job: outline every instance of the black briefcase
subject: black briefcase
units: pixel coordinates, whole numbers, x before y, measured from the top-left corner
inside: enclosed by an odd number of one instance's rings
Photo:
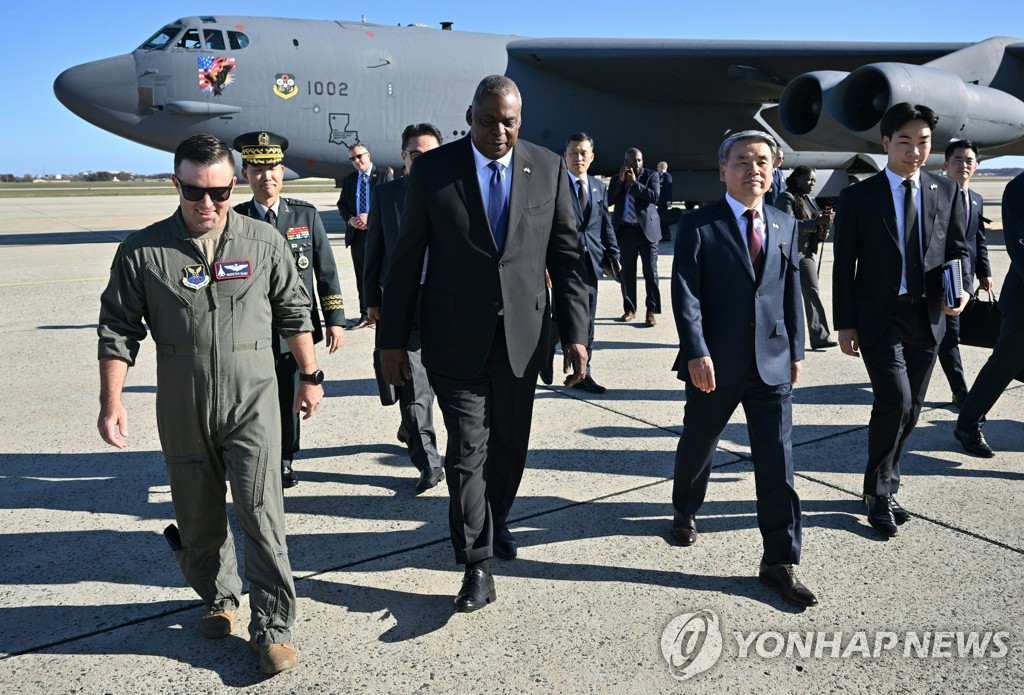
[[[993,349],[998,339],[1001,325],[1001,315],[994,292],[986,290],[979,290],[977,294],[970,299],[960,315],[960,344]],[[987,299],[980,299],[981,291],[987,292]]]
[[[621,284],[622,280],[622,270],[620,262],[611,253],[606,251],[602,259],[601,267],[603,275],[610,278],[616,282]]]
[[[383,378],[380,360],[380,348],[375,348],[373,352],[373,363],[377,387],[381,404],[385,406],[395,405],[398,401],[397,389]]]

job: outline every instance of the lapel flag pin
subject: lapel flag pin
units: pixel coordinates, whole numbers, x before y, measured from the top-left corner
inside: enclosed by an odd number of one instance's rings
[[[771,227],[774,229],[779,229],[779,225],[776,223],[772,223]]]
[[[938,186],[936,185],[938,184],[931,184],[929,187],[930,190],[936,190]]]
[[[531,173],[531,169],[528,167],[524,167],[523,170],[524,173],[529,174]]]

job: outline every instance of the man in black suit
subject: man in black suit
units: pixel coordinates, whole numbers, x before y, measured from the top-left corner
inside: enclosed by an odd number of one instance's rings
[[[799,563],[802,537],[799,498],[794,487],[792,448],[792,387],[797,381],[805,351],[797,250],[798,231],[795,219],[766,204],[763,197],[770,185],[775,139],[762,131],[744,131],[728,136],[719,149],[720,175],[728,190],[724,199],[684,216],[677,231],[672,276],[672,303],[681,346],[674,369],[687,386],[683,429],[676,452],[673,494],[674,516],[672,534],[684,547],[697,541],[696,515],[706,495],[714,453],[723,430],[740,403],[746,414],[757,493],[757,515],[764,548],[758,579],[777,590],[786,600],[805,607],[818,604],[815,595],[797,579],[793,566]]]
[[[450,499],[450,531],[457,562],[467,567],[454,609],[464,613],[482,608],[497,598],[487,561],[493,553],[511,559],[518,549],[507,527],[507,516],[518,491],[527,455],[535,386],[542,359],[547,353],[548,304],[544,269],[549,270],[558,309],[565,371],[574,370],[564,383],[570,387],[585,377],[588,299],[565,162],[548,150],[517,139],[523,105],[517,86],[507,77],[491,75],[480,82],[467,115],[471,135],[420,156],[411,171],[398,240],[384,290],[378,339],[384,376],[395,385],[410,376],[406,346],[422,293],[422,356],[449,432],[445,463]],[[419,275],[429,245],[429,262],[421,293]]]
[[[964,273],[971,278],[977,277],[980,289],[992,291],[994,287],[988,256],[988,250],[984,227],[984,209],[982,195],[969,189],[969,182],[977,168],[979,152],[977,147],[972,141],[952,141],[946,148],[943,168],[947,176],[959,184],[961,197],[965,200],[966,240],[969,258]],[[952,401],[957,408],[961,408],[968,392],[959,349],[959,332],[960,320],[958,316],[946,316],[946,331],[938,350],[938,360],[952,391]],[[974,288],[964,286],[969,292]]]
[[[1024,371],[1024,173],[1010,181],[1004,190],[1002,201],[1002,215],[1005,244],[1011,262],[999,302],[1002,319],[1000,334],[992,354],[980,371],[965,400],[953,434],[971,455],[989,458],[995,454],[985,440],[980,429],[988,412],[1013,378]]]
[[[375,186],[393,180],[393,173],[390,168],[380,169],[373,165],[369,150],[361,144],[356,144],[349,149],[349,159],[356,170],[343,179],[341,191],[337,204],[341,219],[346,222],[345,245],[350,248],[356,280],[360,312],[360,316],[349,325],[348,329],[358,329],[373,326],[373,322],[369,320],[364,291],[363,271],[365,263],[366,236],[372,191]]]
[[[619,262],[619,251],[612,226],[607,200],[607,187],[602,181],[587,174],[594,157],[594,142],[589,134],[582,132],[571,135],[567,141],[564,155],[571,187],[574,193],[572,197],[577,231],[579,235],[581,250],[581,259],[586,269],[585,279],[589,295],[589,327],[587,339],[587,352],[588,356],[586,377],[573,387],[597,394],[605,393],[607,389],[593,380],[591,370],[599,280],[602,274],[602,263],[606,256]]]
[[[916,425],[946,323],[942,314],[958,315],[969,295],[965,292],[957,307],[945,306],[941,266],[956,258],[967,268],[964,206],[956,182],[919,170],[930,154],[932,133],[939,118],[929,107],[902,102],[891,107],[879,121],[883,147],[889,159],[883,172],[843,190],[836,210],[833,291],[834,323],[842,352],[853,357],[862,355],[875,396],[868,427],[868,456],[863,491],[870,525],[886,538],[897,535],[897,527],[911,518],[894,497],[900,485],[899,460],[911,431]]]
[[[616,231],[622,258],[622,287],[624,313],[619,320],[626,322],[631,321],[637,313],[636,264],[639,254],[646,288],[646,326],[653,326],[656,322],[656,314],[661,313],[661,301],[657,270],[658,244],[661,239],[661,227],[657,208],[660,192],[660,175],[655,171],[643,168],[643,154],[638,148],[631,148],[626,151],[619,174],[611,180],[608,194],[610,203],[614,205],[613,225]]]
[[[233,148],[240,153],[243,162],[242,175],[253,191],[253,199],[235,206],[235,211],[250,218],[262,220],[274,226],[286,240],[294,263],[313,302],[310,307],[314,344],[326,339],[330,355],[334,354],[343,343],[345,317],[339,277],[332,249],[317,209],[309,202],[281,197],[284,174],[284,153],[288,146],[287,138],[264,131],[243,134],[234,140]],[[283,488],[292,488],[300,483],[293,464],[300,447],[300,414],[294,407],[300,384],[299,366],[286,341],[275,328],[273,346],[281,420],[281,456],[280,465]],[[326,328],[326,332],[315,304],[318,296]]]
[[[787,189],[785,177],[783,173],[782,167],[785,157],[782,147],[777,145],[775,149],[775,158],[773,164],[773,169],[771,186],[764,196],[766,203],[775,207],[779,196]]]
[[[669,208],[673,201],[673,179],[668,170],[668,164],[664,161],[660,161],[657,165],[657,171],[660,177],[660,190],[658,203],[657,207],[660,221],[662,235],[661,241],[671,241],[671,234],[669,218]]]
[[[402,133],[402,158],[405,177],[377,186],[372,195],[367,238],[364,277],[368,317],[374,324],[379,320],[382,300],[382,289],[388,274],[392,253],[397,241],[409,172],[414,161],[419,155],[440,146],[443,138],[435,125],[428,123],[408,125]],[[402,423],[399,432],[399,439],[408,447],[410,458],[420,473],[414,493],[419,494],[436,486],[444,477],[441,459],[437,449],[433,418],[434,395],[421,359],[421,333],[418,315],[411,329],[407,351],[409,359],[410,376],[398,389],[398,400]],[[416,271],[422,276],[423,269]]]

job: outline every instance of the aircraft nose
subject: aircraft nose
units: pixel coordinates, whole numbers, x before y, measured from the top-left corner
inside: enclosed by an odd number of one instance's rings
[[[54,83],[54,94],[63,105],[80,117],[103,128],[118,124],[138,122],[138,91],[135,62],[131,55],[123,55],[84,64],[67,69],[58,76]]]

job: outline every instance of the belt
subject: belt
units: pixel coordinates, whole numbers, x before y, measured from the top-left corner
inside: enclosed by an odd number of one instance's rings
[[[624,222],[620,222],[620,227],[640,228],[641,225],[638,223],[631,223],[623,221]]]
[[[918,297],[914,297],[908,293],[897,295],[897,302],[901,304],[910,305],[912,306],[925,303],[926,299]]]

